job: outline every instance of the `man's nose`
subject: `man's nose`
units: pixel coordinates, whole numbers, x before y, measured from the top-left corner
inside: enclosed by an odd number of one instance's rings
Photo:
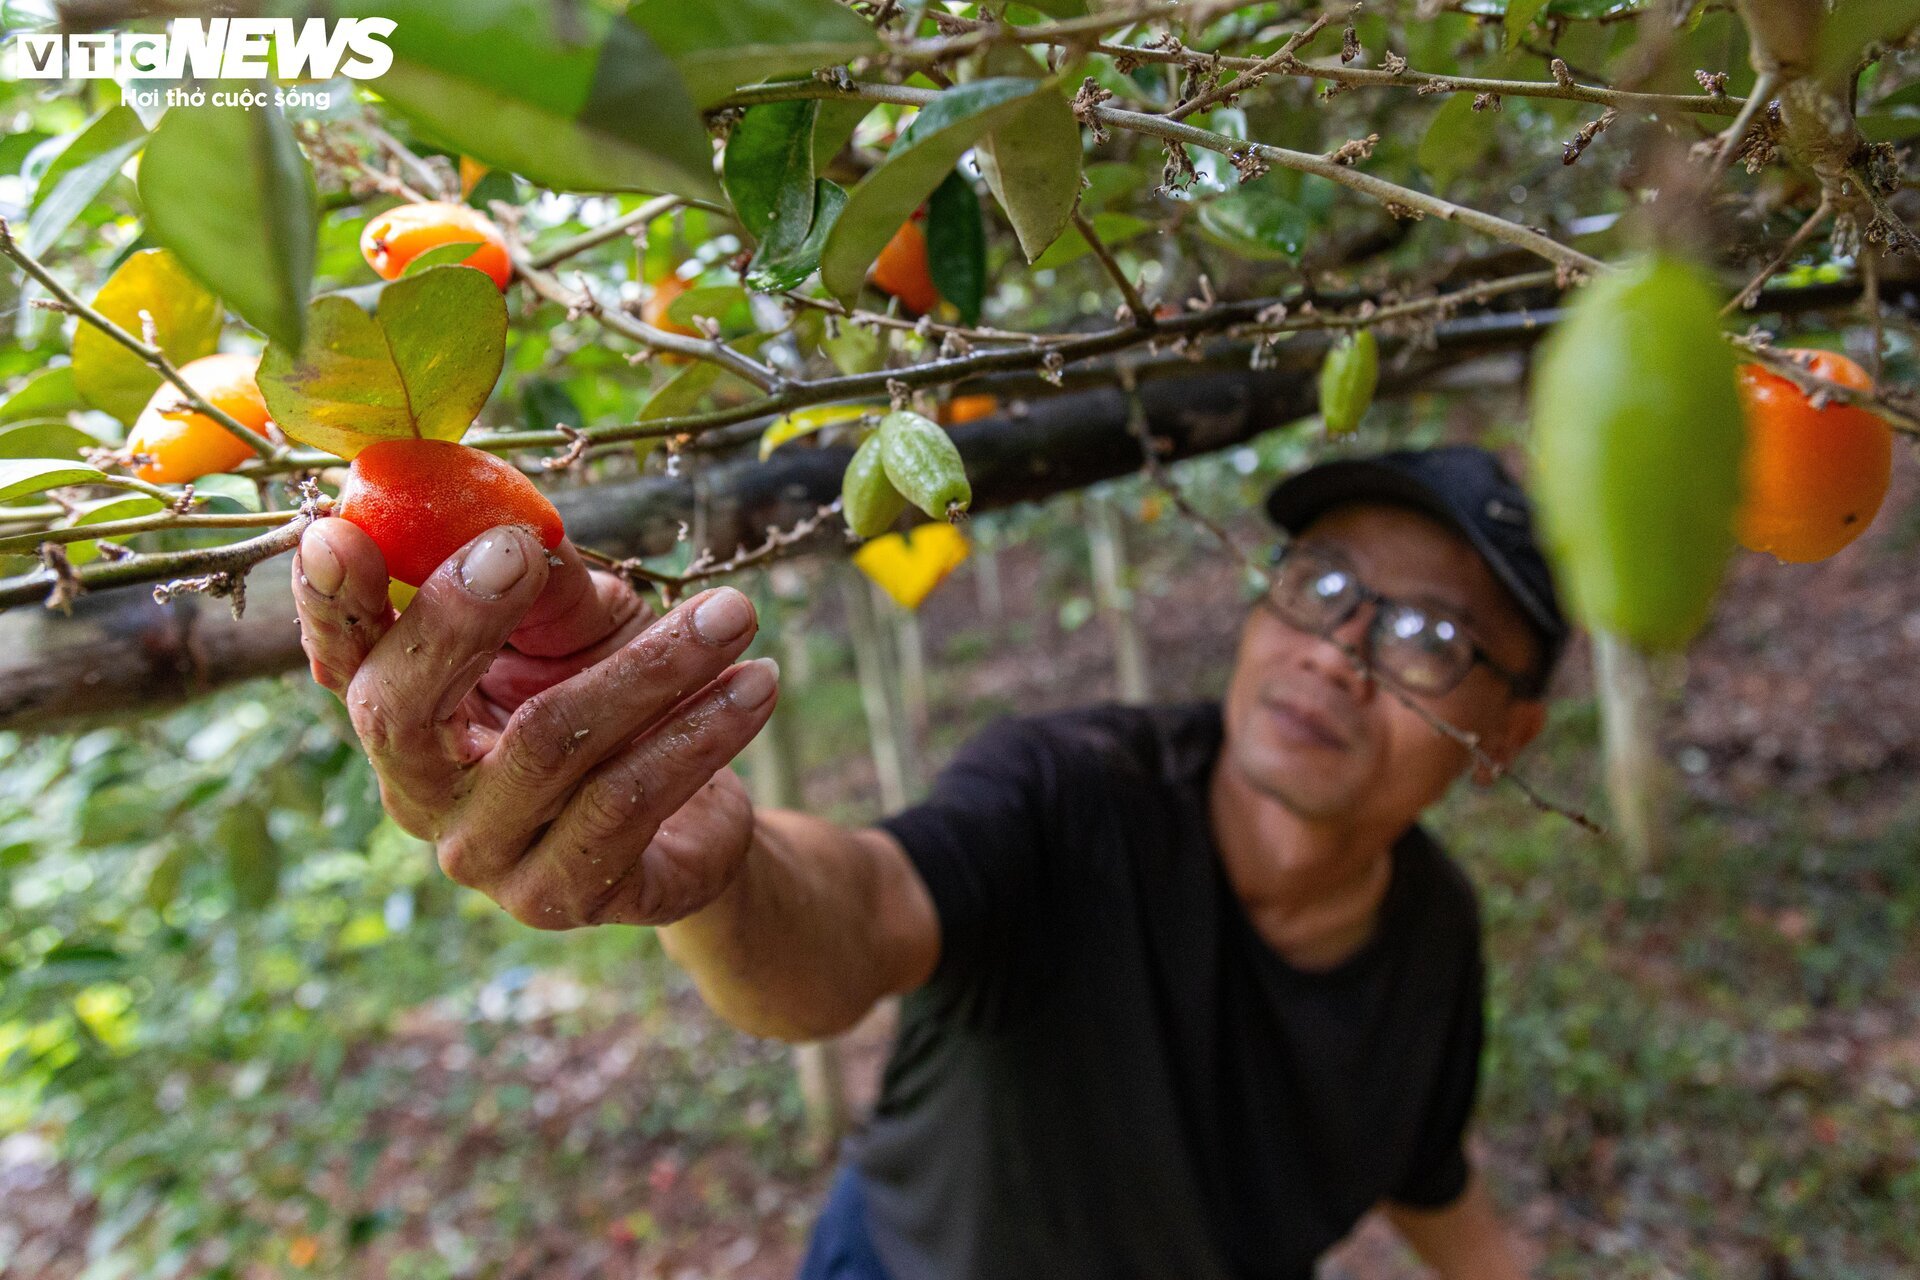
[[[1356,701],[1364,701],[1372,696],[1374,683],[1370,637],[1374,606],[1365,602],[1334,630],[1317,638],[1309,650],[1309,663],[1316,671],[1337,684]]]

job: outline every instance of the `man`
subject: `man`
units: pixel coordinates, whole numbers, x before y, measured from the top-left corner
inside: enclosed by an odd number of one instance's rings
[[[1327,464],[1277,486],[1267,511],[1289,533],[1265,598],[1246,618],[1224,703],[1154,709],[1106,708],[999,722],[962,750],[922,804],[864,831],[793,812],[756,812],[726,764],[768,719],[778,680],[770,660],[736,664],[755,627],[749,602],[730,587],[703,592],[654,623],[630,590],[563,548],[551,566],[524,531],[493,530],[439,569],[404,616],[390,617],[380,554],[352,525],[322,520],[304,535],[294,578],[314,676],[344,698],[397,822],[435,843],[441,867],[530,925],[651,924],[721,1016],[753,1033],[804,1040],[848,1029],[885,995],[904,995],[901,1027],[875,1117],[836,1182],[802,1275],[815,1278],[1300,1277],[1375,1204],[1445,1277],[1501,1278],[1522,1272],[1462,1147],[1481,1053],[1483,978],[1473,890],[1415,820],[1469,768],[1488,782],[1542,727],[1546,683],[1567,634],[1521,493],[1488,453],[1458,447]]]

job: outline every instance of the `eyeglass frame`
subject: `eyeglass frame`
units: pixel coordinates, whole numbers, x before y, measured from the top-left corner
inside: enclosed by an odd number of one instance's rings
[[[1504,665],[1482,646],[1466,623],[1445,611],[1414,604],[1380,593],[1364,582],[1343,554],[1313,544],[1290,541],[1275,545],[1268,559],[1273,570],[1281,568],[1290,552],[1302,551],[1334,562],[1331,566],[1347,574],[1355,590],[1354,602],[1322,633],[1289,619],[1273,601],[1277,575],[1269,573],[1267,586],[1261,591],[1259,602],[1284,624],[1307,633],[1330,639],[1333,631],[1346,624],[1363,605],[1374,605],[1374,613],[1367,630],[1368,657],[1366,670],[1376,670],[1371,655],[1379,649],[1374,633],[1388,606],[1419,613],[1431,620],[1437,617],[1453,624],[1468,641],[1471,659],[1447,686],[1438,690],[1415,689],[1382,670],[1382,674],[1407,691],[1420,696],[1443,697],[1459,688],[1477,663],[1485,666],[1508,687],[1515,698],[1533,700],[1544,692],[1539,672],[1515,672]]]

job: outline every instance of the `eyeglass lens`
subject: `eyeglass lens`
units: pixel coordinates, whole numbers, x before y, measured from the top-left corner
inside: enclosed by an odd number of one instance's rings
[[[1474,660],[1472,641],[1455,621],[1412,605],[1389,600],[1383,602],[1368,631],[1373,663],[1385,674],[1405,687],[1422,692],[1443,692],[1459,682]],[[1347,620],[1369,594],[1352,571],[1322,552],[1296,546],[1286,553],[1273,580],[1272,599],[1276,611],[1291,624],[1318,634],[1329,634]]]

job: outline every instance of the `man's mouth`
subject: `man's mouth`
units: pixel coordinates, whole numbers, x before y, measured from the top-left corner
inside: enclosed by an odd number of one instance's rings
[[[1298,703],[1279,700],[1263,700],[1263,705],[1272,715],[1282,737],[1294,745],[1344,751],[1350,744],[1349,737],[1339,729],[1330,718]]]

